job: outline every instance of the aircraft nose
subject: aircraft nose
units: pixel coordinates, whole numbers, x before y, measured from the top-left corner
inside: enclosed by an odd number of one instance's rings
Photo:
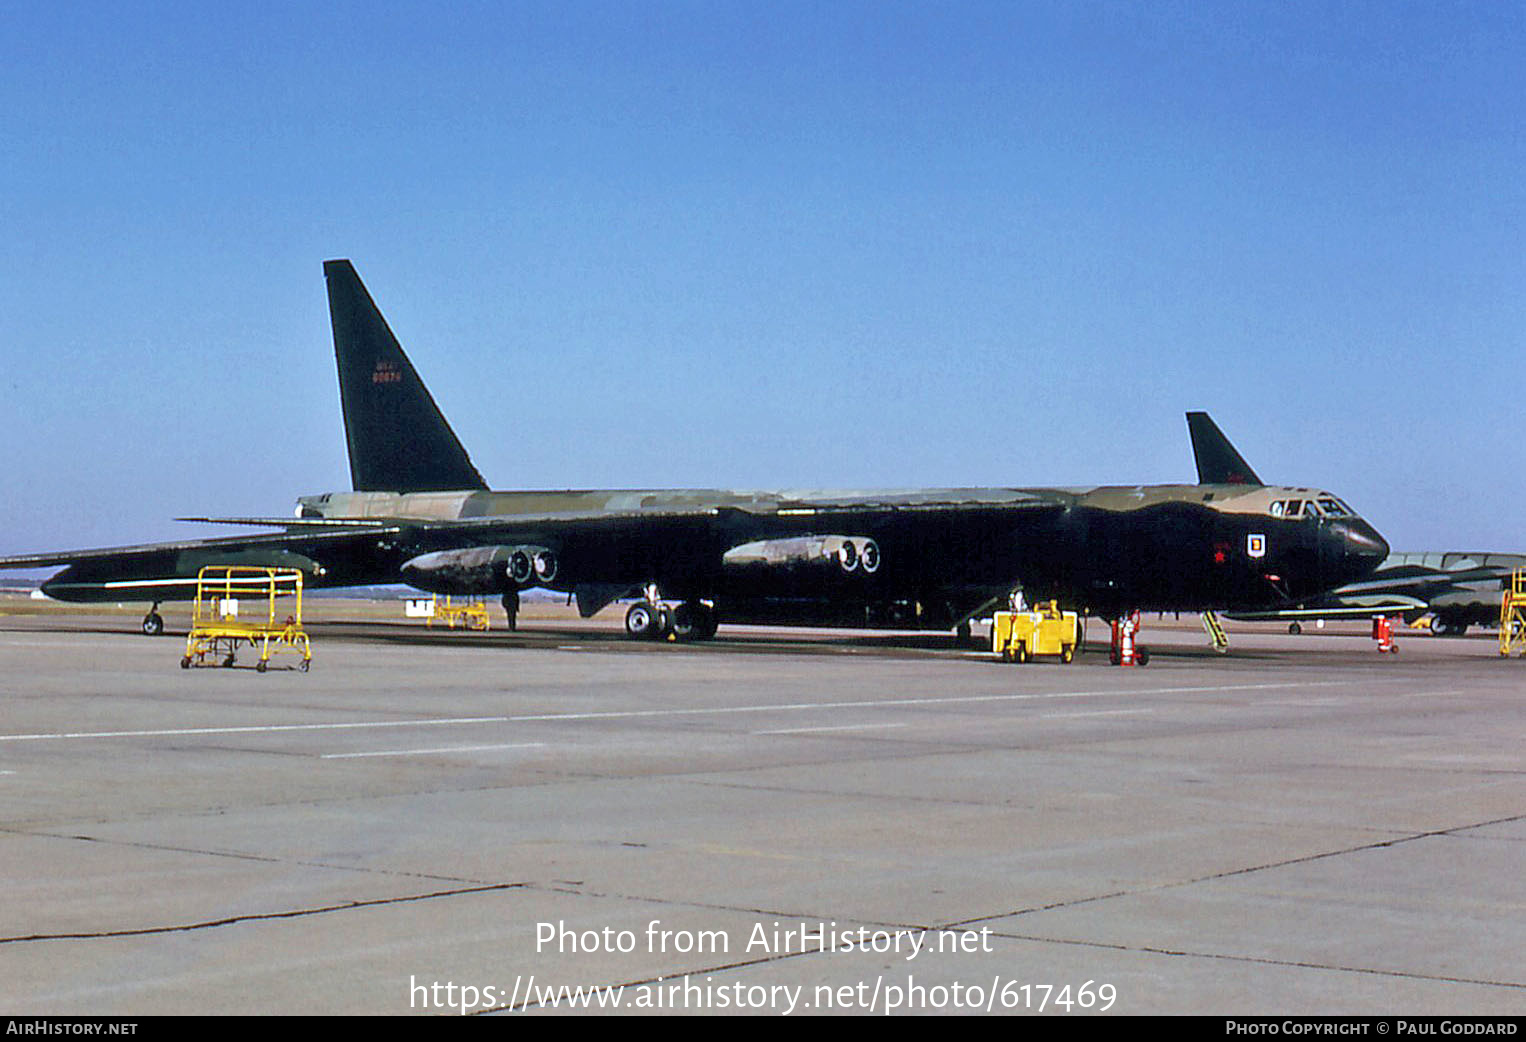
[[[1347,568],[1355,575],[1365,575],[1377,567],[1390,553],[1389,544],[1365,520],[1353,519],[1335,526],[1341,542],[1342,554]]]

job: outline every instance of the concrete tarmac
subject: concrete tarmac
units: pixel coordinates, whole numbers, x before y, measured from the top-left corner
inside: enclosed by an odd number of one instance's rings
[[[939,638],[724,629],[716,642],[693,646],[630,644],[606,621],[530,620],[521,635],[449,633],[380,622],[316,624],[311,673],[279,658],[261,675],[246,650],[234,668],[178,669],[183,640],[137,636],[135,615],[0,616],[0,1007],[13,1014],[561,1012],[582,999],[635,1012],[1003,1012],[1167,1014],[1526,1014],[1526,766],[1521,747],[1526,661],[1499,659],[1494,640],[1401,636],[1399,655],[1379,655],[1357,628],[1304,636],[1231,624],[1232,653],[1214,656],[1195,625],[1147,625],[1148,668],[1111,668],[1098,642],[1075,664],[1005,665]]]

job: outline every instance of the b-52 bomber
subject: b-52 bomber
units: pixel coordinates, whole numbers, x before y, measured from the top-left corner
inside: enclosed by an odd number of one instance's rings
[[[1278,621],[1288,623],[1289,633],[1300,633],[1304,623],[1331,620],[1364,620],[1379,616],[1400,616],[1410,623],[1428,615],[1430,631],[1437,636],[1463,636],[1471,625],[1496,626],[1500,620],[1502,595],[1513,572],[1526,567],[1526,554],[1452,551],[1393,553],[1367,577],[1305,601],[1269,611],[1232,613],[1231,617],[1246,621]]]
[[[142,629],[162,632],[159,602],[192,597],[199,568],[212,564],[299,568],[310,588],[401,583],[435,593],[501,596],[512,623],[522,591],[537,586],[570,595],[585,618],[618,600],[633,598],[624,620],[631,637],[709,639],[721,622],[943,630],[960,627],[1020,587],[1029,601],[1051,600],[1107,619],[1138,610],[1266,609],[1292,604],[1367,575],[1389,551],[1379,534],[1333,494],[1264,486],[1207,417],[1190,424],[1197,449],[1212,465],[1199,484],[1070,488],[955,488],[878,491],[576,490],[490,491],[347,259],[324,264],[353,489],[299,498],[295,518],[186,518],[277,529],[259,534],[0,558],[0,568],[66,567],[41,587],[49,597],[78,602],[151,601]],[[1322,504],[1318,518],[1293,520],[1276,515],[1273,506],[1296,497]]]

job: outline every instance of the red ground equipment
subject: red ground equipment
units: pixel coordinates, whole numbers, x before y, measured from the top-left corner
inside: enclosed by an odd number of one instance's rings
[[[1397,653],[1398,649],[1393,637],[1393,623],[1388,617],[1381,616],[1373,618],[1372,638],[1378,642],[1378,653]]]
[[[1110,660],[1114,665],[1132,666],[1136,665],[1143,666],[1148,663],[1150,655],[1149,650],[1138,645],[1137,636],[1140,626],[1140,613],[1136,610],[1130,614],[1113,620]]]

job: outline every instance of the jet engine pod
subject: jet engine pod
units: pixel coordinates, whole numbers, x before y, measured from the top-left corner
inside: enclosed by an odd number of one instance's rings
[[[723,566],[729,569],[832,570],[847,574],[859,572],[870,575],[880,568],[881,556],[877,543],[869,537],[836,535],[816,535],[754,541],[734,547],[723,555]]]
[[[534,574],[534,568],[532,556],[529,548],[523,547],[517,547],[510,552],[507,564],[507,575],[510,581],[517,586],[525,586],[529,584]]]
[[[496,593],[510,588],[513,549],[499,546],[484,546],[432,552],[413,557],[404,563],[400,570],[402,580],[415,588],[435,593],[459,595]]]
[[[507,561],[507,577],[516,587],[524,587],[538,584],[547,584],[554,579],[557,571],[558,559],[554,551],[544,547],[530,545],[511,548]]]
[[[558,558],[554,551],[542,546],[484,546],[431,552],[414,557],[403,564],[401,574],[403,581],[419,589],[435,593],[459,595],[498,593],[553,581],[558,567]]]
[[[850,536],[830,536],[824,538],[825,548],[829,556],[834,557],[842,571],[846,573],[861,571],[867,575],[877,571],[881,562],[880,550],[876,541],[868,537]]]
[[[536,581],[542,584],[549,584],[556,576],[558,564],[558,558],[554,551],[544,548],[530,548],[535,550],[532,556],[533,571]]]

